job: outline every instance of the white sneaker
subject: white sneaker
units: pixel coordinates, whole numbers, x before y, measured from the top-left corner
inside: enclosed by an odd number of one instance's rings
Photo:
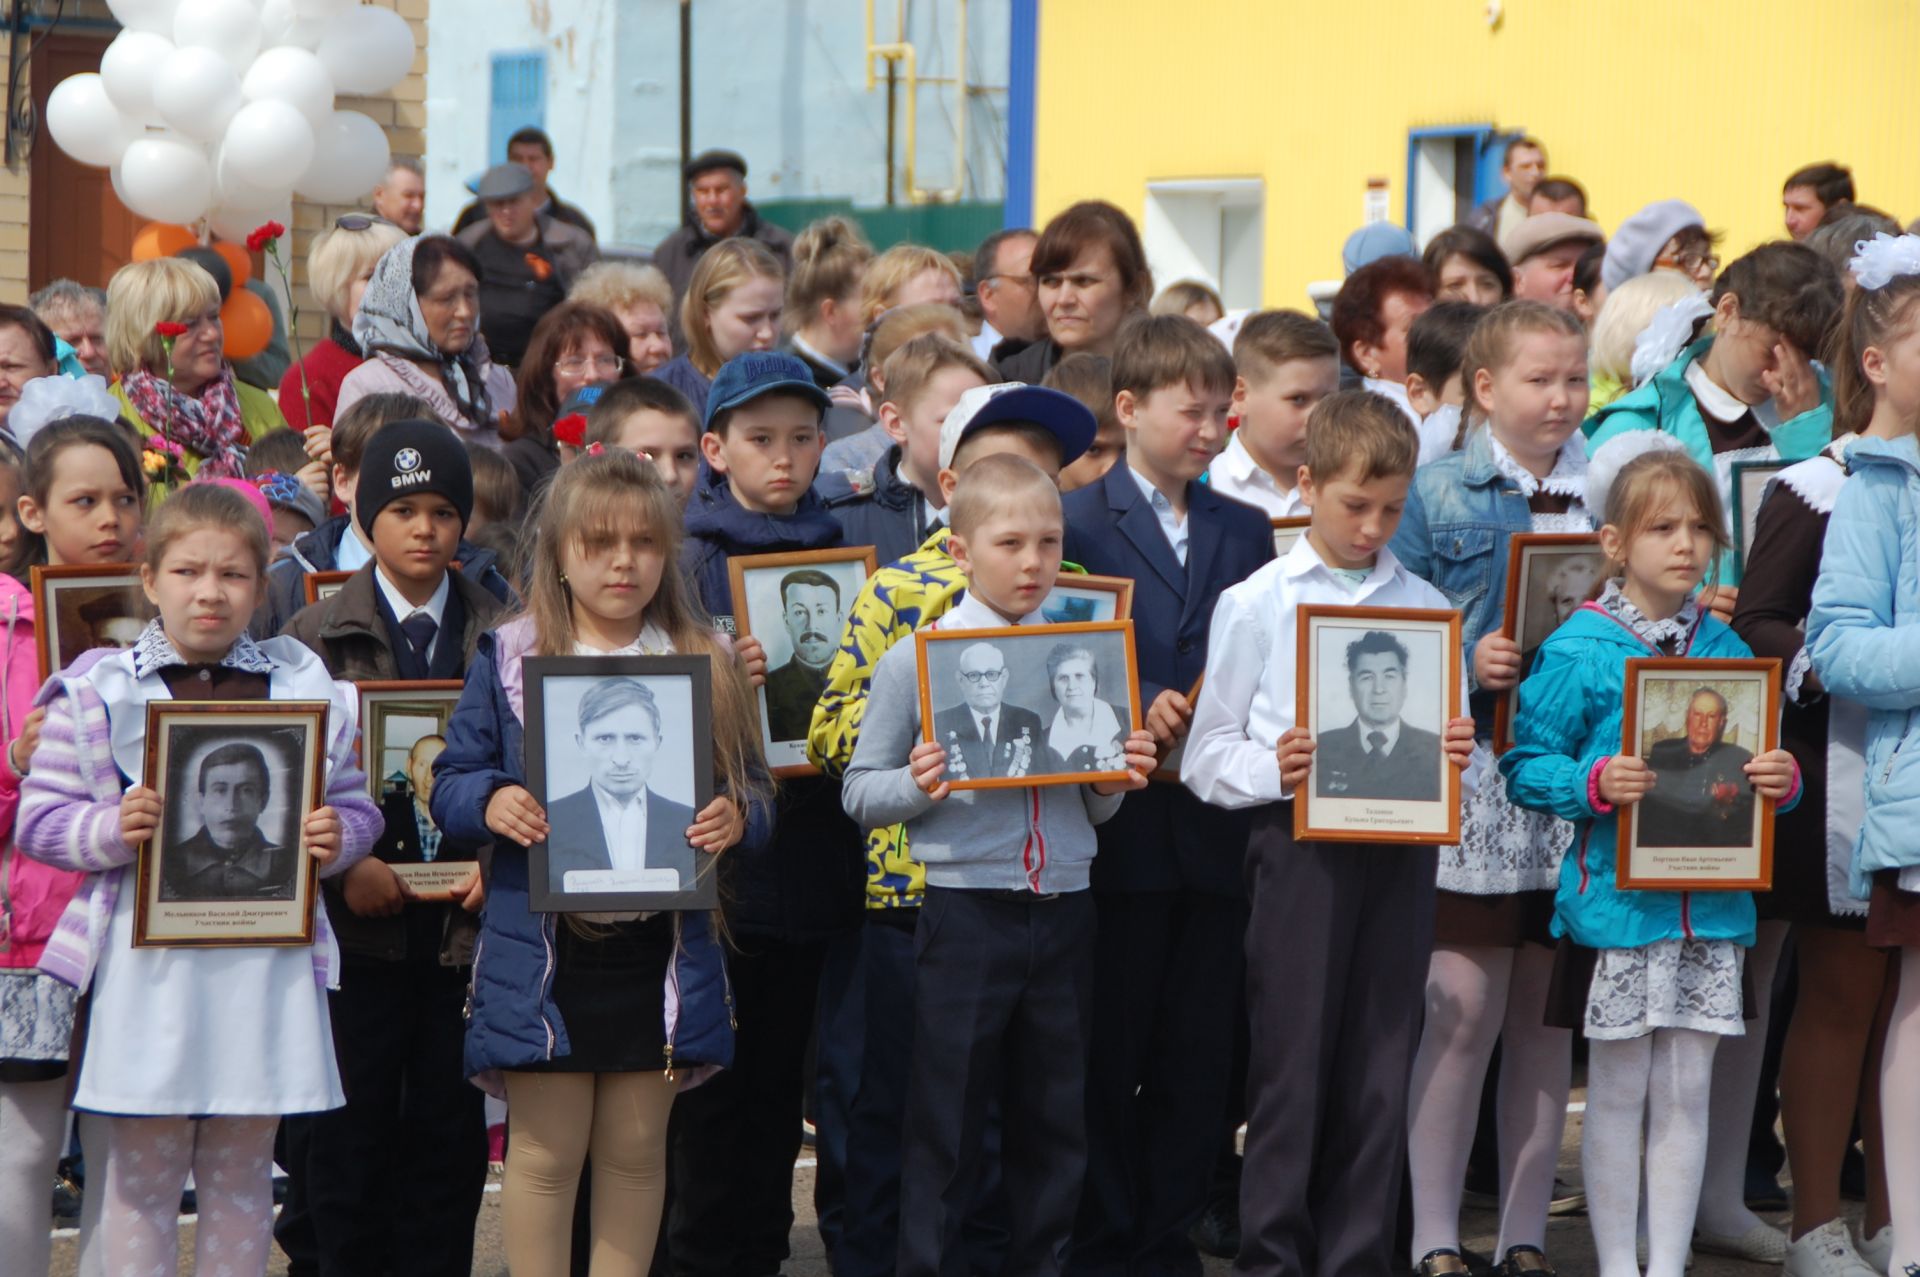
[[[1893,1231],[1891,1225],[1886,1225],[1870,1238],[1862,1234],[1856,1250],[1865,1262],[1881,1274],[1887,1273],[1891,1268],[1893,1247]]]
[[[1879,1271],[1867,1262],[1856,1250],[1846,1223],[1836,1218],[1788,1244],[1784,1264],[1785,1277],[1880,1277]]]

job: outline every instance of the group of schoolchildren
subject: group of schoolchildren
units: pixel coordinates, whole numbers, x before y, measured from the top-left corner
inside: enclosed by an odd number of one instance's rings
[[[1097,392],[1000,382],[963,344],[936,332],[904,341],[876,372],[898,501],[819,470],[829,396],[792,355],[746,351],[717,368],[701,416],[659,382],[623,382],[599,396],[523,527],[524,569],[510,578],[465,538],[476,487],[466,448],[407,396],[365,397],[333,425],[332,480],[346,507],[272,562],[261,504],[228,483],[189,483],[146,516],[140,459],[113,422],[70,416],[39,428],[25,450],[18,517],[34,563],[134,563],[158,615],[128,650],[92,652],[40,684],[31,593],[2,578],[6,941],[0,948],[0,1244],[8,1272],[46,1270],[45,1192],[72,1107],[89,1159],[82,1271],[119,1277],[174,1272],[180,1189],[193,1175],[198,1273],[262,1273],[276,1237],[301,1273],[467,1274],[487,1167],[483,1090],[507,1101],[503,1244],[514,1277],[642,1273],[661,1249],[677,1272],[759,1277],[785,1262],[810,1072],[823,1232],[836,1274],[1198,1272],[1190,1235],[1223,1141],[1245,1117],[1238,1272],[1464,1275],[1458,1215],[1477,1106],[1497,1040],[1501,1277],[1551,1277],[1545,1234],[1578,1034],[1588,1045],[1582,1175],[1602,1277],[1681,1277],[1690,1248],[1752,1247],[1759,1222],[1722,1183],[1714,1143],[1747,1130],[1772,972],[1791,922],[1803,968],[1783,1090],[1801,1210],[1786,1262],[1837,1277],[1920,1272],[1920,1030],[1920,853],[1906,834],[1920,787],[1905,741],[1920,703],[1920,664],[1904,633],[1920,612],[1920,239],[1863,247],[1850,294],[1772,246],[1732,263],[1714,286],[1712,327],[1643,387],[1589,418],[1586,332],[1569,314],[1522,300],[1452,320],[1452,364],[1416,359],[1423,397],[1460,406],[1454,445],[1432,461],[1400,402],[1340,385],[1338,347],[1320,322],[1283,310],[1248,317],[1231,348],[1182,315],[1131,320]],[[719,912],[557,914],[533,910],[527,849],[551,833],[526,762],[527,657],[673,654],[711,660],[715,795],[683,831],[719,875]],[[324,896],[311,948],[136,948],[133,862],[165,815],[144,774],[146,705],[168,699],[326,701],[325,799],[301,826]],[[1131,578],[1142,728],[1124,736],[1124,780],[961,790],[921,716],[915,632],[1034,625],[1063,571]],[[1315,741],[1297,714],[1299,609],[1326,605],[1459,611],[1465,668],[1440,736],[1466,795],[1457,846],[1296,839],[1293,797],[1315,772]],[[1747,891],[1620,890],[1614,872],[1622,812],[1659,781],[1620,741],[1628,660],[1752,655],[1782,659],[1786,746],[1754,754],[1745,780],[1781,813],[1767,922]],[[775,781],[760,746],[765,650],[733,624],[728,559],[871,543],[881,565],[853,600],[810,725],[812,777]],[[375,806],[358,760],[356,680],[465,682],[418,802]],[[1511,536],[1597,530],[1606,569],[1592,596],[1530,658],[1502,627]],[[1837,332],[1818,388],[1783,421],[1774,358],[1817,301]],[[1726,512],[1733,459],[1784,459],[1736,589]],[[413,839],[484,866],[443,901],[422,901],[389,866]],[[1837,1178],[1858,1109],[1874,1182],[1860,1238],[1840,1218]],[[322,565],[354,573],[331,598],[302,607],[304,575]],[[276,1226],[268,1178],[281,1122],[291,1195]],[[1125,441],[1104,473],[1074,468],[1116,426]],[[1490,750],[1496,697],[1512,698],[1512,748]],[[1301,516],[1308,530],[1276,559],[1272,519]],[[1412,1227],[1395,1240],[1404,1179]]]

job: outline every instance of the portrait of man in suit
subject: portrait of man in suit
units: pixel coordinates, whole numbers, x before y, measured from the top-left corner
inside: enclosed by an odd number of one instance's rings
[[[549,749],[549,778],[574,775],[582,765],[590,778],[585,786],[548,804],[550,883],[554,890],[593,890],[592,885],[569,884],[565,876],[572,871],[674,871],[680,889],[690,889],[695,875],[695,854],[685,835],[695,816],[691,807],[668,800],[648,787],[662,739],[662,718],[653,693],[642,681],[629,677],[614,677],[595,681],[579,702],[575,751]]]
[[[270,773],[264,754],[254,744],[235,742],[215,747],[201,762],[196,783],[202,827],[167,850],[162,862],[159,896],[162,902],[213,901],[294,901],[297,897],[300,850],[297,845],[276,845],[258,826],[270,797]]]
[[[959,655],[956,679],[962,703],[936,712],[934,720],[935,739],[948,750],[947,780],[1026,776],[1036,771],[1035,754],[1042,742],[1042,722],[1037,712],[1004,702],[1009,670],[1002,649],[988,641],[968,644]]]
[[[1753,758],[1751,751],[1723,740],[1729,711],[1725,696],[1709,687],[1699,687],[1688,701],[1684,736],[1654,742],[1645,759],[1656,775],[1654,786],[1642,799],[1637,825],[1639,844],[1646,846],[1697,847],[1738,847],[1752,839],[1755,796],[1743,768]]]
[[[433,785],[433,762],[445,748],[445,739],[435,733],[418,737],[410,748],[405,769],[409,786],[390,790],[381,804],[384,828],[381,840],[374,849],[375,856],[390,863],[431,863],[439,857],[442,834],[431,818],[428,806]]]
[[[1357,717],[1349,724],[1318,735],[1313,766],[1318,797],[1438,801],[1441,796],[1441,743],[1438,734],[1415,727],[1402,717],[1408,686],[1408,649],[1393,633],[1371,630],[1347,645],[1345,660],[1348,689]]]
[[[787,573],[779,583],[782,619],[793,649],[790,659],[768,673],[765,685],[768,737],[772,741],[805,740],[809,731],[813,710],[825,686],[827,670],[846,616],[839,583],[820,570],[800,569]]]

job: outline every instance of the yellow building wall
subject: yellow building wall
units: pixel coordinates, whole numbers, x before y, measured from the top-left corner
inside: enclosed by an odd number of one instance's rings
[[[1832,158],[1852,167],[1860,199],[1905,220],[1920,216],[1920,156],[1910,89],[1920,38],[1920,5],[1908,0],[1702,0],[1503,0],[1499,25],[1489,26],[1487,0],[1040,0],[1035,168],[1035,225],[1079,198],[1107,198],[1141,220],[1149,181],[1256,177],[1265,180],[1264,296],[1267,305],[1302,306],[1307,282],[1340,277],[1340,244],[1361,223],[1367,179],[1388,178],[1391,219],[1404,224],[1409,130],[1481,123],[1535,134],[1547,143],[1550,171],[1582,182],[1596,218],[1607,230],[1653,199],[1686,198],[1725,236],[1724,258],[1782,234],[1781,181],[1800,165]]]

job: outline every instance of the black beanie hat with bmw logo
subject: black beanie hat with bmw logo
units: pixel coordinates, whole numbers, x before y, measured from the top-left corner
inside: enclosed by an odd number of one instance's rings
[[[424,493],[442,496],[457,508],[464,528],[470,521],[474,498],[472,468],[463,444],[450,428],[437,421],[416,419],[393,422],[377,430],[366,446],[356,483],[356,514],[362,528],[371,536],[374,521],[380,510],[393,501]]]

